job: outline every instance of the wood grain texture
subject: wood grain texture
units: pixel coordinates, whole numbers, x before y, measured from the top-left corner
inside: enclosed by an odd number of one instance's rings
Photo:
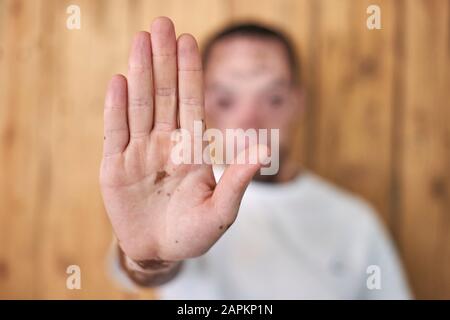
[[[404,82],[402,87],[403,101],[399,147],[402,152],[399,168],[400,203],[398,213],[399,239],[413,282],[414,287],[419,296],[450,299],[450,83],[450,3],[446,1],[421,1],[413,2],[405,1],[405,10],[404,27],[405,33],[402,70]]]
[[[113,73],[125,73],[131,37],[137,30],[147,30],[153,17],[165,15],[174,19],[178,33],[191,32],[203,43],[207,36],[222,26],[234,21],[256,20],[277,25],[294,39],[303,63],[302,74],[307,90],[308,108],[304,117],[299,120],[299,141],[294,147],[300,161],[323,176],[369,200],[378,211],[397,242],[416,296],[420,298],[450,298],[450,60],[450,6],[447,0],[377,1],[382,11],[382,30],[368,31],[366,24],[368,0],[247,0],[134,1],[116,0],[0,0],[0,299],[27,298],[89,299],[154,298],[151,290],[133,293],[118,289],[105,272],[105,257],[113,235],[99,194],[98,171],[101,156],[103,101],[106,84]],[[82,290],[66,290],[66,267],[72,264],[80,265],[82,272]],[[72,3],[81,7],[81,30],[68,30],[66,9]]]

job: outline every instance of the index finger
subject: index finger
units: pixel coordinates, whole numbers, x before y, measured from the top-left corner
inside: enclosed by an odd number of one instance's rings
[[[204,115],[204,100],[202,64],[199,49],[195,39],[192,35],[184,34],[179,37],[177,44],[178,60],[178,79],[179,101],[180,127],[188,130],[192,132],[194,125],[194,121],[203,121]]]

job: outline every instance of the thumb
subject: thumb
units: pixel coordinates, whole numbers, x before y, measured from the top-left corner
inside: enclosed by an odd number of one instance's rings
[[[267,146],[263,145],[254,145],[242,151],[236,158],[233,164],[229,165],[224,172],[215,189],[212,199],[218,214],[221,216],[221,219],[231,223],[236,217],[244,193],[251,180],[257,171],[265,164],[269,157],[269,150]],[[245,158],[248,154],[248,159]]]

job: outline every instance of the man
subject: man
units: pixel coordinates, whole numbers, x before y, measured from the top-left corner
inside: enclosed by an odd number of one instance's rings
[[[114,76],[109,85],[105,105],[104,155],[101,167],[100,181],[105,207],[118,240],[116,275],[124,281],[142,286],[157,287],[161,298],[258,299],[302,299],[409,298],[409,293],[395,250],[371,208],[362,201],[340,190],[300,167],[292,155],[293,134],[304,107],[304,92],[297,74],[298,63],[290,42],[280,32],[255,25],[242,25],[231,27],[214,37],[206,47],[202,61],[195,38],[185,34],[176,39],[174,27],[170,19],[161,17],[152,22],[151,33],[139,32],[134,39],[130,55],[128,76]],[[279,149],[280,169],[275,175],[264,176],[259,173],[264,161],[229,164],[225,170],[213,168],[211,164],[176,164],[172,161],[173,133],[178,127],[194,134],[194,123],[205,119],[209,127],[221,129],[280,129]],[[246,144],[248,154],[261,152],[262,146]]]

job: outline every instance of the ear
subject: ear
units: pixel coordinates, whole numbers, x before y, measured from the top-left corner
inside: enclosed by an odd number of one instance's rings
[[[306,108],[306,91],[303,86],[299,85],[294,85],[292,90],[294,91],[292,93],[294,101],[293,102],[297,109],[300,114],[304,113]]]

